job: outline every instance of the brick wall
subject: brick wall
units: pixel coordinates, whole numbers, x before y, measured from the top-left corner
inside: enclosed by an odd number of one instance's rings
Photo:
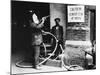
[[[67,34],[66,39],[67,40],[74,40],[77,41],[75,40],[80,41],[85,41],[90,40],[90,30],[89,17],[89,12],[85,7],[85,22],[81,23],[68,23],[66,31],[66,36]]]

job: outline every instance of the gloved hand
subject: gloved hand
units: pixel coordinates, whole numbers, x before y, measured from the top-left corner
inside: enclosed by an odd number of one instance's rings
[[[60,40],[57,42],[60,44],[62,44],[62,41]]]

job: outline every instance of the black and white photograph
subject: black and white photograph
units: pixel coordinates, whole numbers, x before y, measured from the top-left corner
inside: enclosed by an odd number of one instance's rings
[[[10,70],[11,75],[15,75],[34,74],[42,73],[59,72],[79,71],[90,70],[96,70],[96,6],[94,5],[74,4],[60,3],[56,3],[50,2],[52,3],[47,2],[29,1],[23,1],[11,0],[11,26],[10,24],[11,30],[11,61]]]

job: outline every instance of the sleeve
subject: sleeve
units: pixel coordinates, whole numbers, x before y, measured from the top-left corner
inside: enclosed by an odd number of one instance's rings
[[[61,33],[63,37],[63,27],[61,25]]]
[[[61,25],[61,37],[62,35],[61,39],[63,40],[63,27]]]
[[[54,33],[54,27],[52,27],[51,32],[53,35]]]

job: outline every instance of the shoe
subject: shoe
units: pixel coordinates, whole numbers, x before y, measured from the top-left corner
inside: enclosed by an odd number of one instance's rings
[[[39,66],[36,66],[37,71],[38,70],[42,69],[41,68],[40,64]]]
[[[36,66],[32,66],[32,68],[36,69],[37,67]]]

